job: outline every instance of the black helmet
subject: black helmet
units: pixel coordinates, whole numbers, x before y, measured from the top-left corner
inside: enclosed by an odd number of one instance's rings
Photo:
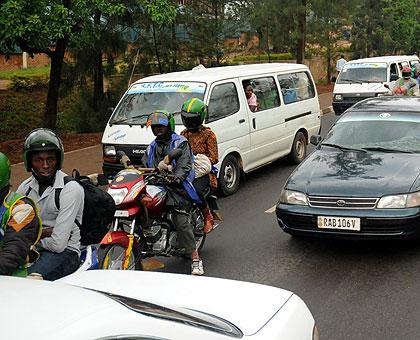
[[[23,148],[23,158],[26,170],[30,173],[32,168],[31,159],[31,155],[33,152],[48,151],[56,151],[57,155],[58,163],[58,169],[61,169],[64,158],[64,150],[63,145],[59,137],[52,130],[45,128],[38,128],[29,133],[25,140]]]
[[[192,98],[186,101],[185,101],[182,107],[181,116],[184,126],[188,129],[196,129],[200,127],[203,123],[207,114],[207,105],[201,100],[197,98]]]

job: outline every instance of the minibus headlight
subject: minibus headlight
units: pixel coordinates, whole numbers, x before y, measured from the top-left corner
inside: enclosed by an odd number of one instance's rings
[[[115,146],[111,145],[105,145],[103,151],[104,149],[104,155],[107,156],[116,156],[116,151]]]
[[[342,101],[343,99],[343,95],[341,94],[336,94],[334,97],[335,100],[338,101]]]

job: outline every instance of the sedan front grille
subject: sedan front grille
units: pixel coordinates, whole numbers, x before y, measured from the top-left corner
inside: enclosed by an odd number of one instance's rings
[[[334,197],[312,196],[308,196],[309,205],[313,207],[324,208],[350,209],[374,209],[378,201],[378,198],[364,198],[342,197]]]

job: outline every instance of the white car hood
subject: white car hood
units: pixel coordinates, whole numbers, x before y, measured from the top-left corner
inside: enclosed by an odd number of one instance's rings
[[[333,93],[336,94],[344,94],[367,93],[384,93],[388,91],[383,85],[383,83],[361,83],[363,84],[356,83],[336,84],[334,86]]]
[[[150,272],[116,271],[109,271],[96,270],[73,274],[58,281],[78,286],[120,295],[169,307],[173,306],[191,309],[214,315],[224,319],[234,324],[246,335],[252,335],[259,331],[282,307],[293,296],[292,292],[278,288],[257,284],[231,280],[205,277],[197,277],[185,275]]]

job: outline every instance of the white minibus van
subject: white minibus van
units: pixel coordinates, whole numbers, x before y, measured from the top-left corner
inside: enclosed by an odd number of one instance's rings
[[[357,102],[364,99],[385,94],[389,91],[384,85],[401,78],[401,71],[404,66],[412,67],[414,64],[419,62],[419,58],[415,55],[409,56],[390,56],[376,57],[353,60],[346,63],[336,80],[333,92],[333,108],[336,115],[340,114]]]
[[[215,132],[218,141],[219,161],[217,165],[220,190],[226,195],[232,194],[238,189],[241,175],[286,155],[296,164],[302,161],[306,155],[306,147],[311,135],[320,133],[320,110],[316,88],[311,73],[305,65],[282,63],[269,63],[249,65],[220,67],[177,72],[147,77],[132,84],[121,99],[110,118],[103,134],[103,171],[109,178],[122,168],[116,157],[118,150],[124,151],[130,158],[134,165],[140,165],[147,146],[154,138],[151,129],[146,127],[147,116],[155,110],[166,110],[174,114],[177,133],[184,129],[179,112],[185,100],[195,97],[204,100],[208,105],[208,115],[204,123]],[[253,113],[248,106],[245,91],[248,85],[252,86],[258,100],[258,109]]]

